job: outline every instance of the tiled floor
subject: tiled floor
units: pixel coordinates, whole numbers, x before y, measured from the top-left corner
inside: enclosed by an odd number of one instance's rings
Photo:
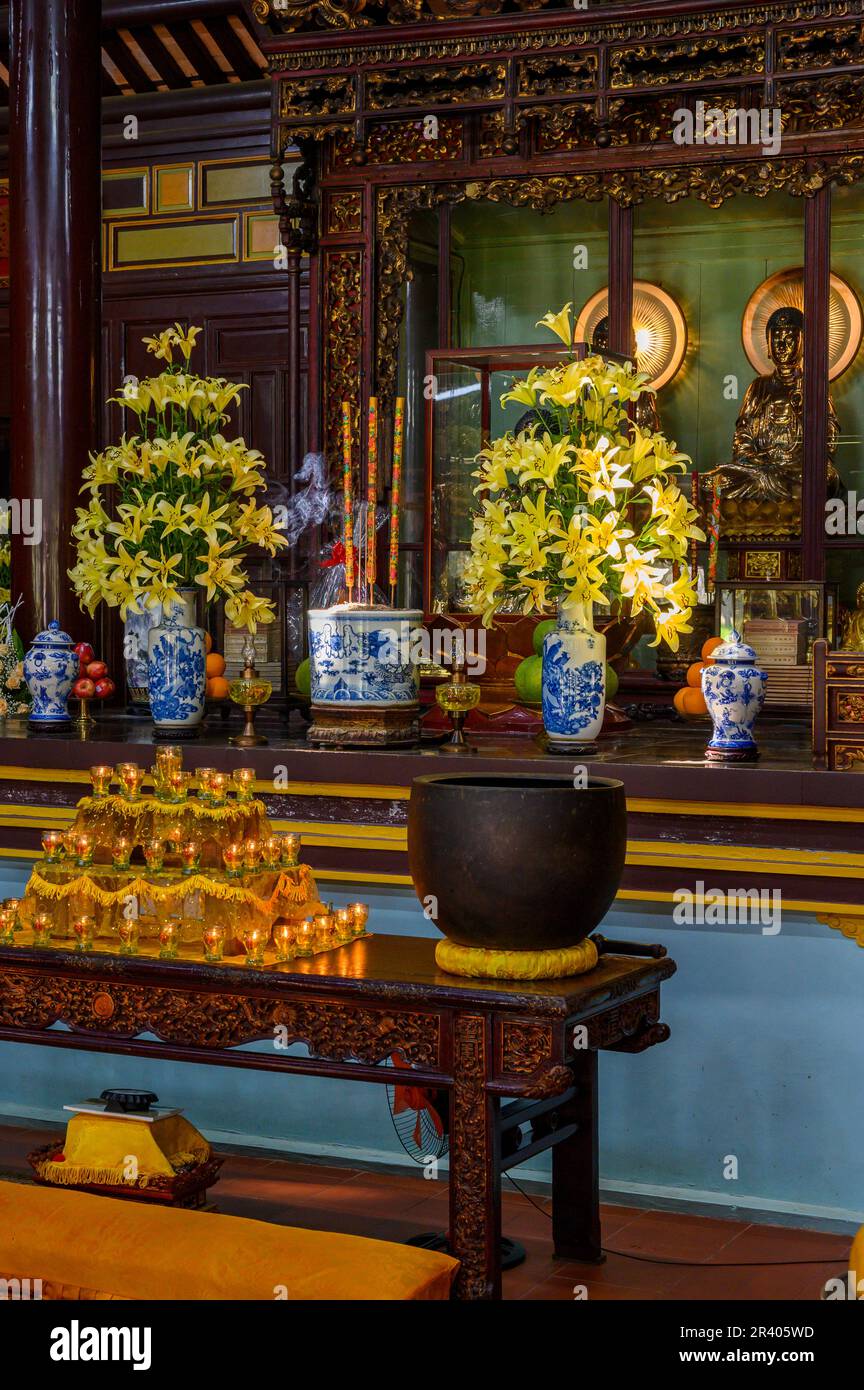
[[[504,1276],[505,1298],[566,1301],[578,1296],[604,1300],[640,1300],[815,1299],[827,1278],[846,1273],[850,1236],[621,1206],[603,1208],[603,1241],[609,1253],[602,1267],[553,1259],[549,1199],[508,1190],[503,1197],[504,1231],[525,1245],[527,1260]],[[408,1173],[372,1172],[242,1153],[229,1155],[211,1197],[219,1211],[265,1220],[399,1241],[419,1232],[444,1228],[447,1218],[447,1187]],[[0,1172],[27,1174],[26,1152],[46,1141],[46,1130],[0,1126]]]

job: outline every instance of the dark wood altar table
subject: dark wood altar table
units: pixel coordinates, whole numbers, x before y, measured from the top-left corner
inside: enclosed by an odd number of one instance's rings
[[[440,972],[434,962],[434,940],[376,934],[312,958],[256,970],[230,962],[208,966],[188,947],[175,962],[146,956],[122,957],[98,945],[92,953],[33,947],[25,931],[13,947],[0,947],[0,1040],[393,1084],[394,1072],[380,1064],[397,1052],[412,1066],[411,1084],[450,1092],[450,1236],[452,1252],[462,1261],[456,1292],[463,1299],[500,1298],[501,1173],[547,1148],[553,1148],[553,1236],[556,1254],[577,1260],[601,1260],[598,1176],[598,1050],[639,1051],[669,1036],[659,1017],[659,985],[677,969],[667,957],[605,954],[592,974],[566,980],[529,983],[467,980]],[[308,1045],[309,1057],[289,1055],[287,1048],[296,1041]],[[237,1050],[251,1042],[270,1044],[255,1050]]]

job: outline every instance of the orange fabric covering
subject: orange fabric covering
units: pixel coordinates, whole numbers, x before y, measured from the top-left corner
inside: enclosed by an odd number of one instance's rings
[[[49,1288],[62,1286],[62,1298],[115,1298],[151,1300],[273,1300],[281,1295],[289,1300],[446,1300],[459,1263],[447,1255],[398,1244],[351,1236],[286,1227],[233,1216],[161,1207],[59,1189],[0,1182],[0,1277],[41,1279],[47,1297]]]
[[[858,1232],[853,1243],[850,1255],[849,1268],[855,1277],[855,1290],[862,1290],[858,1297],[864,1299],[864,1226]]]

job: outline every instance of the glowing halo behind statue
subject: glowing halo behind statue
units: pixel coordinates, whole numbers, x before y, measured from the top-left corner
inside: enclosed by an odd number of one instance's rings
[[[687,346],[687,331],[683,313],[674,299],[660,287],[649,282],[636,280],[633,286],[633,326],[636,342],[636,359],[638,370],[649,374],[648,389],[655,393],[672,380],[681,367]],[[602,289],[589,299],[579,315],[574,332],[575,341],[592,342],[598,325],[608,316],[608,289]]]
[[[774,368],[768,353],[766,327],[771,314],[778,308],[792,306],[804,312],[803,267],[794,267],[776,273],[764,280],[750,296],[742,320],[742,343],[749,362],[760,375],[769,375]],[[856,294],[844,280],[832,273],[830,279],[829,302],[829,380],[835,380],[849,367],[857,354],[862,341],[862,309]]]

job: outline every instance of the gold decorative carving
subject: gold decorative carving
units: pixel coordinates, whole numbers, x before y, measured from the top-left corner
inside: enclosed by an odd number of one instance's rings
[[[402,71],[369,72],[366,80],[368,108],[373,111],[386,111],[395,106],[427,108],[431,105],[456,104],[464,102],[490,101],[504,97],[506,67],[503,63],[475,63],[469,65],[445,67],[423,67],[411,66]]]
[[[848,694],[838,693],[837,708],[837,717],[839,722],[858,723],[864,723],[864,696],[856,694]]]
[[[853,769],[856,764],[864,764],[864,745],[856,744],[849,745],[837,743],[833,749],[833,769],[843,771]]]
[[[744,579],[750,579],[767,580],[779,578],[781,573],[781,553],[777,551],[760,551],[746,550],[744,564]]]
[[[759,75],[765,70],[765,35],[761,30],[755,33],[726,35],[678,41],[663,45],[641,43],[632,47],[611,50],[609,57],[610,71],[610,84],[613,88],[663,86],[735,76]]]
[[[840,914],[817,914],[817,920],[835,930],[840,931],[843,936],[856,942],[858,946],[864,948],[864,916],[855,916]]]
[[[780,32],[776,35],[776,49],[775,70],[780,72],[821,67],[860,64],[864,59],[864,32],[860,23],[810,29]]]
[[[864,665],[854,664],[839,666],[829,664],[827,668],[827,675],[830,677],[838,677],[857,678],[864,677]]]
[[[864,84],[860,75],[844,75],[831,77],[825,76],[777,85],[777,104],[781,112],[781,126],[784,135],[829,131],[859,127],[864,119]]]
[[[517,65],[517,92],[519,96],[533,97],[563,95],[591,90],[596,87],[599,73],[599,53],[581,50],[577,53],[549,56],[536,56],[520,59]]]
[[[279,91],[279,117],[284,120],[295,117],[307,120],[311,118],[348,113],[354,111],[355,97],[354,85],[349,75],[296,78],[289,83],[281,83]]]
[[[362,330],[362,276],[363,252],[358,248],[325,251],[323,270],[324,295],[323,332],[324,445],[326,457],[339,457],[341,433],[341,404],[343,400],[359,401],[361,393],[360,385]]]
[[[463,117],[440,115],[437,120],[434,137],[426,134],[425,121],[421,120],[369,124],[366,132],[365,161],[368,166],[431,161],[437,162],[459,158],[463,152]],[[353,129],[349,132],[335,135],[333,150],[333,166],[339,168],[352,166],[355,149]]]
[[[315,1056],[333,1060],[357,1060],[374,1066],[398,1050],[409,1063],[432,1068],[439,1063],[439,1022],[435,1014],[352,1007],[314,999],[298,1001],[112,983],[110,994],[98,981],[5,971],[0,972],[0,1028],[43,1030],[60,1021],[76,1032],[109,1034],[131,1038],[150,1031],[168,1045],[213,1050],[276,1037],[275,1029],[284,1029],[284,1043],[304,1042]]]
[[[362,231],[362,198],[359,190],[333,191],[327,196],[327,229],[329,233],[352,232]]]

